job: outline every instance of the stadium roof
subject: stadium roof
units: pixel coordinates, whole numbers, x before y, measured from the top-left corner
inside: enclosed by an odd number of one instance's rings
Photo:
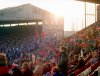
[[[47,15],[52,14],[52,13],[40,8],[30,4],[25,4],[23,5],[18,6],[14,7],[11,7],[0,10],[0,24],[6,24],[17,23],[32,22],[37,21],[41,21],[45,18],[48,18],[44,16]]]
[[[100,4],[100,0],[76,0],[79,1],[88,2],[93,3]]]
[[[35,21],[41,22],[43,20],[39,19],[35,19],[33,20],[9,20],[5,21],[7,20],[0,21],[0,25],[5,24],[11,24],[20,23],[33,22],[37,22]]]

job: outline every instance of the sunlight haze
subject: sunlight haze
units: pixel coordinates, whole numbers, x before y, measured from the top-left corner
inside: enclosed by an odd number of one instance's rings
[[[32,4],[38,7],[42,8],[51,12],[52,12],[58,16],[64,16],[64,30],[67,31],[65,30],[69,31],[68,30],[72,31],[72,30],[76,31],[81,29],[84,28],[84,2],[81,2],[73,0],[0,0],[0,9],[11,7],[20,5],[28,3]],[[92,21],[93,23],[93,20]]]

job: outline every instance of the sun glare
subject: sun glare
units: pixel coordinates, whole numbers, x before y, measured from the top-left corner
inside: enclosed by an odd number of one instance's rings
[[[16,0],[15,5],[13,2],[9,3],[7,3],[9,2],[5,3],[5,8],[6,6],[10,7],[8,6],[13,6],[25,3],[30,3],[36,6],[51,12],[55,14],[57,17],[61,17],[64,16],[64,29],[67,30],[72,30],[73,28],[73,23],[74,25],[74,29],[76,30],[81,29],[84,24],[84,2],[82,2],[74,0],[22,0],[24,1],[20,0],[18,3]],[[0,6],[4,7],[4,3],[3,5],[0,5]],[[91,7],[91,4],[88,6]],[[93,21],[94,20],[90,21],[93,22]]]
[[[84,3],[82,2],[77,1],[73,0],[43,0],[39,1],[39,3],[37,2],[38,3],[33,3],[32,1],[33,5],[35,4],[35,5],[40,7],[53,13],[58,17],[60,17],[64,16],[64,29],[67,30],[71,30],[74,28],[72,27],[74,23],[75,24],[75,28],[73,29],[77,30],[78,30],[78,26],[82,26],[82,21],[84,18]]]

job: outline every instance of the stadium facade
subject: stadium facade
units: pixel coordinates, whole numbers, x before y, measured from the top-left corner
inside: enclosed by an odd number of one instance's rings
[[[54,14],[52,13],[37,7],[30,4],[24,4],[24,5],[13,7],[11,7],[0,10],[0,27],[9,27],[14,26],[18,25],[16,26],[27,25],[35,25],[36,27],[36,32],[40,31],[37,29],[39,26],[42,26],[42,32],[45,32],[45,35],[53,36],[62,37],[64,36],[64,18],[62,17],[58,17]]]

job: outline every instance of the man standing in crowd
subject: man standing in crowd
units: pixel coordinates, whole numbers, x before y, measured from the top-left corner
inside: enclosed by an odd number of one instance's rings
[[[62,49],[61,50],[60,53],[61,51],[60,61],[58,66],[60,71],[61,76],[67,76],[68,63],[68,59],[67,50],[64,46],[60,48]]]

